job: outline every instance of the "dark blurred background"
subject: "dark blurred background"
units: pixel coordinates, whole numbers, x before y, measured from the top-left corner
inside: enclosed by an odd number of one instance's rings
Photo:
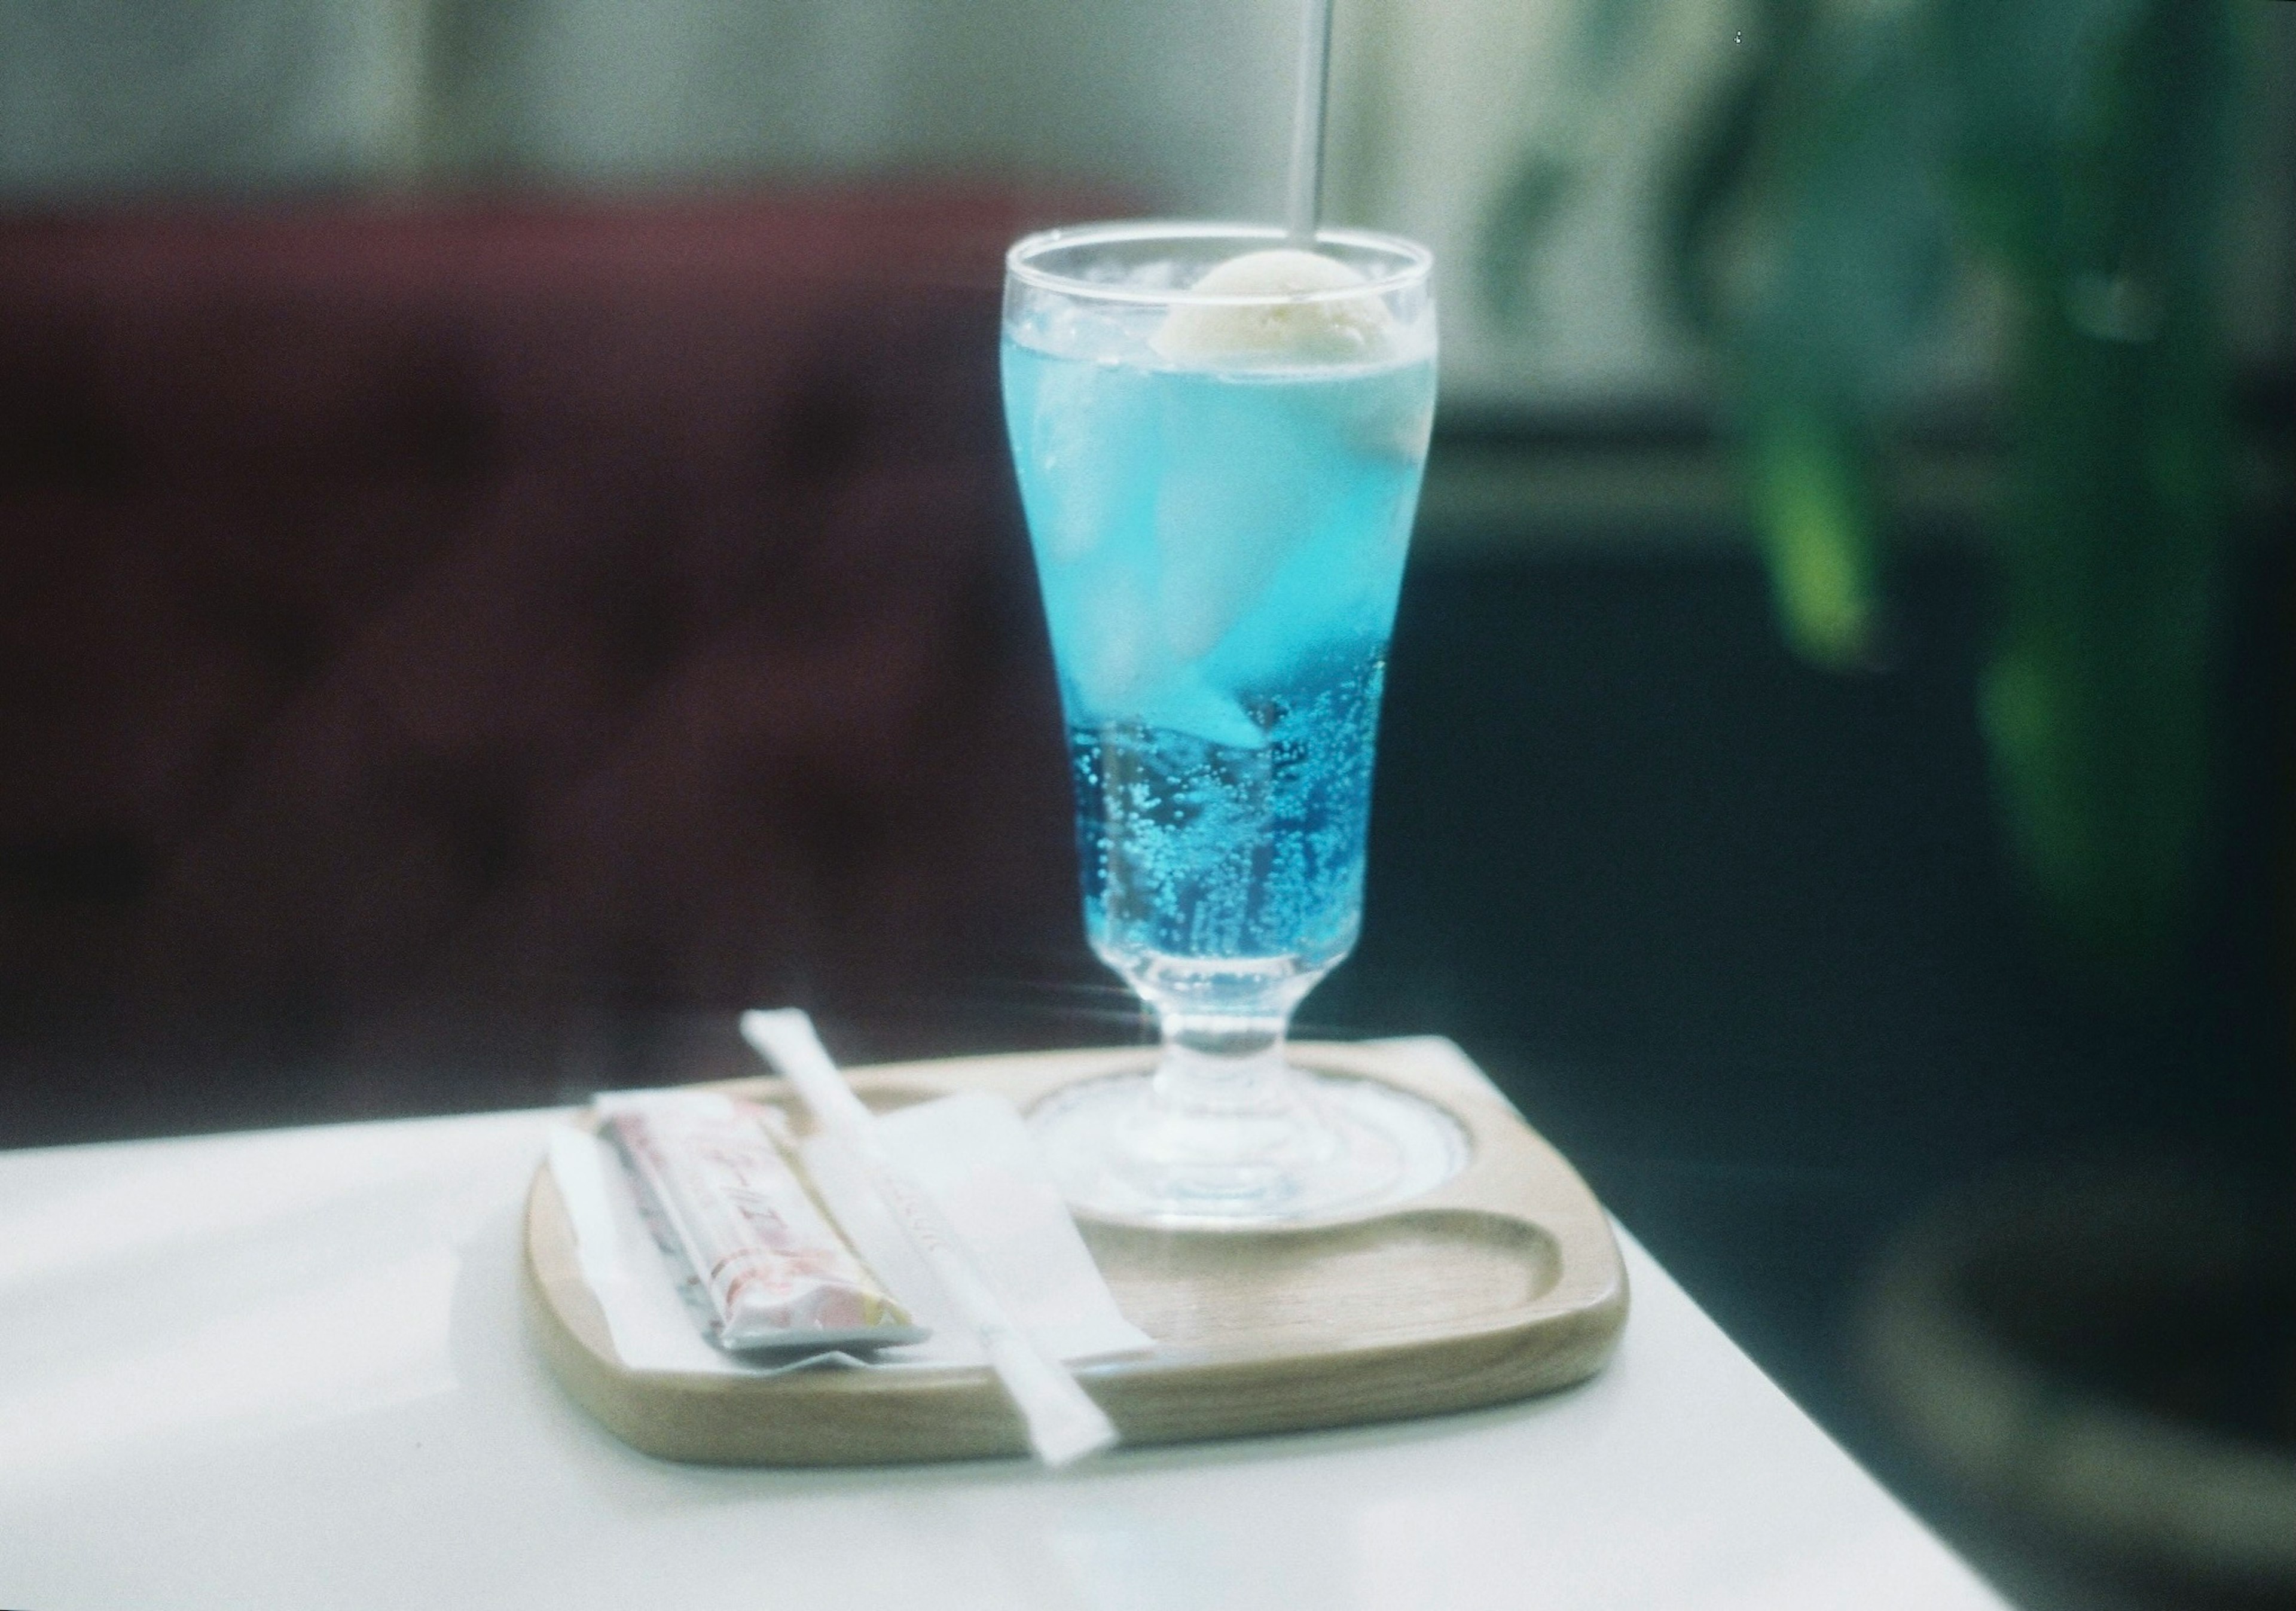
[[[2012,66],[1968,44],[1964,4],[1842,6],[1772,0],[1341,0],[1330,199],[1338,216],[1427,238],[1444,262],[1445,401],[1392,659],[1364,945],[1303,1009],[1303,1034],[1447,1033],[1479,1060],[1765,1369],[2024,1604],[2296,1604],[2296,5],[2004,0]],[[29,3],[0,15],[0,1147],[530,1104],[740,1069],[733,1008],[805,1004],[849,1060],[1146,1038],[1136,1011],[1081,949],[1054,700],[994,392],[999,253],[1024,228],[1108,212],[1275,213],[1293,7],[685,0],[197,0],[99,7]],[[2004,717],[2005,665],[2056,691],[2056,727]],[[2059,1455],[2080,1441],[2151,1452],[2076,1481]],[[2030,91],[2038,122],[1976,139]]]

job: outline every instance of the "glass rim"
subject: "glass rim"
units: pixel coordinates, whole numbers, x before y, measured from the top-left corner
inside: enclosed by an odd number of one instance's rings
[[[1293,292],[1201,292],[1190,288],[1156,288],[1082,279],[1041,268],[1030,259],[1055,248],[1110,244],[1153,240],[1183,241],[1231,240],[1239,242],[1279,244],[1291,238],[1283,227],[1272,225],[1151,219],[1065,226],[1033,233],[1016,242],[1004,255],[1007,277],[1036,289],[1081,299],[1151,306],[1287,306],[1350,300],[1406,290],[1428,279],[1434,256],[1425,246],[1401,237],[1354,227],[1318,228],[1315,241],[1387,252],[1405,259],[1398,268],[1356,284]]]

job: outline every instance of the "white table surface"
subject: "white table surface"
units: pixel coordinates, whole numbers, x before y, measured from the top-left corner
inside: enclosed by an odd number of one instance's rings
[[[594,1426],[561,1393],[528,1344],[517,1288],[521,1202],[553,1114],[527,1113],[0,1154],[0,1606],[28,1611],[506,1607],[1021,1607],[1027,1611],[1166,1611],[1665,1607],[1944,1611],[2002,1603],[1784,1397],[1628,1237],[1633,1311],[1615,1360],[1589,1385],[1521,1405],[1394,1426],[1119,1454],[1054,1477],[1017,1462],[867,1471],[780,1473],[675,1467],[633,1453]]]

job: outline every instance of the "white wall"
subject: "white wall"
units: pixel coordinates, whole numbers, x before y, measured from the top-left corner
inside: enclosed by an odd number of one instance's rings
[[[1341,207],[1365,222],[1422,238],[1438,253],[1445,344],[1444,392],[1450,405],[1553,407],[1673,401],[1695,389],[1697,363],[1662,304],[1654,240],[1667,162],[1754,19],[1749,0],[1610,0],[1609,16],[1628,18],[1628,56],[1609,77],[1590,71],[1581,28],[1595,0],[1337,0],[1343,26],[1336,70],[1342,92],[1335,128]],[[2245,8],[2257,45],[2248,170],[2237,181],[2226,269],[2233,336],[2250,361],[2296,361],[2296,4],[2255,0]],[[1513,319],[1491,317],[1469,274],[1493,207],[1528,149],[1567,150],[1585,168],[1548,248],[1530,260],[1528,306]],[[1960,326],[1927,360],[1928,384],[1948,391],[1981,382],[1986,369],[1982,297],[1970,295]]]
[[[1732,48],[1741,0],[1652,0],[1639,8],[1638,27],[1614,76],[1592,76],[1577,33],[1584,20],[1580,0],[1342,0],[1336,75],[1344,94],[1335,128],[1337,203],[1366,223],[1421,238],[1437,251],[1445,343],[1444,389],[1450,403],[1505,403],[1533,391],[1545,403],[1676,396],[1693,383],[1692,354],[1662,308],[1651,243],[1664,160]],[[1498,319],[1479,296],[1472,270],[1492,205],[1533,149],[1567,152],[1580,168],[1550,243],[1527,263],[1518,316]]]
[[[303,185],[352,181],[404,170],[414,160],[423,109],[423,38],[429,0],[0,0],[0,198],[32,199],[216,185]]]
[[[1116,181],[1173,212],[1274,218],[1280,210],[1300,0],[0,0],[0,204],[144,190],[514,182],[654,184],[746,175],[983,168]],[[1592,0],[1340,0],[1329,212],[1427,240],[1441,263],[1447,396],[1453,403],[1555,407],[1676,398],[1692,385],[1695,364],[1660,308],[1651,241],[1664,158],[1732,51],[1745,0],[1610,0],[1610,16],[1628,18],[1612,76],[1590,75],[1573,40]],[[2249,351],[2286,357],[2293,341],[2291,195],[2296,177],[2296,4],[2253,5],[2267,47],[2259,165],[2245,185],[2234,298]],[[1569,148],[1584,171],[1548,247],[1529,264],[1527,316],[1507,323],[1488,316],[1466,274],[1493,201],[1528,148]]]
[[[1262,91],[1289,70],[1290,0],[472,0],[465,54],[476,60],[449,84],[449,136],[439,155],[450,166],[503,167],[585,177],[635,180],[750,169],[1013,167],[1131,181],[1176,204],[1220,214],[1264,210],[1279,183],[1267,159],[1282,143],[1281,110]]]
[[[29,201],[123,190],[311,185],[408,176],[511,175],[580,181],[677,181],[735,173],[990,167],[1103,177],[1137,185],[1168,206],[1218,215],[1270,214],[1277,205],[1295,23],[1292,0],[0,0],[0,196]]]

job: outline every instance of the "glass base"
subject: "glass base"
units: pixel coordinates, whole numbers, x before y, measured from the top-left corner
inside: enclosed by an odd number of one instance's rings
[[[1072,1209],[1096,1219],[1151,1225],[1247,1229],[1380,1208],[1419,1196],[1460,1172],[1471,1146],[1463,1125],[1439,1106],[1375,1081],[1286,1068],[1275,1084],[1275,1098],[1224,1111],[1163,1101],[1154,1075],[1147,1072],[1084,1081],[1046,1098],[1029,1115],[1055,1179]]]

